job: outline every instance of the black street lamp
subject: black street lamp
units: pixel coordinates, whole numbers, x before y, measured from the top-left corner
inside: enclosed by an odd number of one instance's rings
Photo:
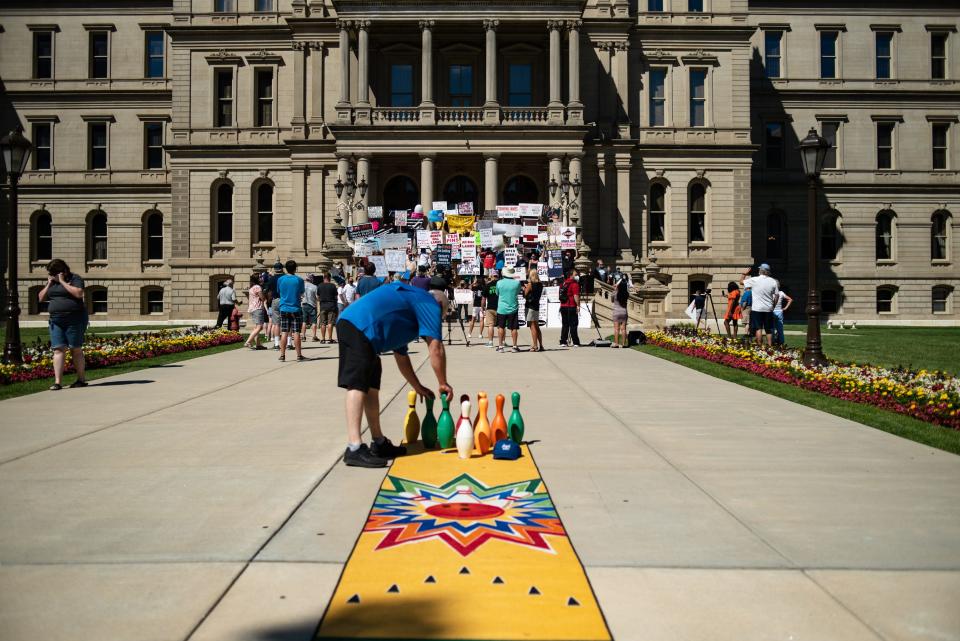
[[[590,265],[589,258],[590,249],[583,238],[582,231],[579,225],[580,220],[578,200],[582,185],[578,175],[571,182],[569,169],[561,167],[559,183],[553,175],[548,185],[551,197],[556,197],[559,190],[560,194],[558,201],[565,225],[571,225],[576,228],[577,240],[577,255],[576,266],[578,270],[589,270]],[[572,190],[573,196],[569,196]]]
[[[817,181],[821,172],[829,145],[828,141],[818,135],[815,129],[811,128],[806,137],[799,145],[804,172],[808,180],[808,290],[806,311],[808,318],[806,344],[803,355],[804,364],[808,366],[823,366],[827,364],[827,360],[823,353],[820,328],[821,304],[817,281],[818,262],[817,249]]]
[[[18,125],[17,129],[0,138],[0,157],[2,157],[2,169],[6,172],[9,183],[10,214],[8,220],[8,289],[6,312],[7,313],[3,362],[8,363],[22,364],[22,348],[20,335],[19,318],[21,311],[19,306],[18,281],[17,215],[18,211],[17,196],[18,180],[26,168],[32,148],[30,141],[22,135],[23,128]]]

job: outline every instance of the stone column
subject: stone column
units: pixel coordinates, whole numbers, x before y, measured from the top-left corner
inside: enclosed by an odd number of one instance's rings
[[[294,112],[291,120],[292,138],[304,138],[306,133],[305,106],[305,92],[306,86],[305,65],[305,55],[309,44],[301,41],[291,44],[294,51]]]
[[[549,199],[551,207],[555,207],[559,206],[559,202],[560,190],[559,185],[561,178],[561,173],[563,158],[558,156],[556,157],[550,157],[549,161],[548,180],[547,187]],[[549,185],[551,181],[556,181],[558,186],[555,194],[551,194]]]
[[[617,182],[617,208],[620,220],[622,224],[618,224],[618,233],[617,246],[619,253],[618,264],[624,267],[626,271],[630,270],[634,259],[633,255],[631,231],[630,186],[630,172],[632,164],[629,154],[616,156],[615,163]]]
[[[629,71],[628,67],[629,43],[625,41],[615,41],[613,45],[612,62],[612,73],[616,90],[614,98],[614,125],[619,138],[630,138],[630,121],[626,110],[629,103],[629,88],[628,83]]]
[[[568,35],[568,48],[569,56],[568,63],[569,85],[568,91],[567,124],[583,125],[583,105],[580,100],[580,29],[583,25],[581,20],[567,21]]]
[[[581,185],[580,193],[574,196],[571,189],[571,201],[572,205],[576,205],[576,207],[571,206],[571,210],[576,210],[581,219],[583,215],[582,207],[583,189],[582,185],[584,181],[582,166],[582,155],[578,154],[570,157],[568,164],[570,175],[570,181],[573,182],[579,178]]]
[[[356,124],[370,124],[371,118],[371,110],[369,100],[369,28],[372,22],[368,20],[360,20],[355,22],[358,30],[358,70],[357,105],[354,111]]]
[[[549,92],[548,119],[554,123],[562,123],[563,117],[563,107],[561,99],[560,81],[561,77],[560,42],[560,30],[563,25],[562,21],[550,20],[546,23],[549,31]]]
[[[498,167],[499,153],[494,152],[484,154],[485,179],[484,186],[484,202],[483,206],[484,210],[494,210],[498,203],[499,186],[498,177]]]
[[[368,185],[368,192],[361,197],[359,186],[355,198],[355,202],[363,206],[358,208],[355,204],[354,217],[357,224],[368,222],[367,206],[369,199],[369,186],[371,182],[369,156],[358,156],[356,166],[356,180],[358,184],[365,179]]]
[[[432,200],[434,196],[434,164],[435,154],[429,154],[425,153],[420,155],[421,159],[420,203],[424,211],[424,215],[429,212],[432,206]]]
[[[293,166],[291,169],[292,173],[291,232],[292,236],[290,244],[293,253],[298,256],[305,256],[307,247],[307,202],[306,198],[307,182],[307,168],[303,166]]]
[[[352,25],[350,21],[344,20],[338,20],[337,25],[339,29],[340,78],[339,99],[336,106],[337,116],[337,122],[341,124],[351,124],[350,83],[350,39],[349,30]]]
[[[419,106],[420,112],[420,121],[425,124],[432,124],[436,122],[436,109],[433,100],[433,91],[432,30],[435,25],[435,20],[419,20],[422,38],[421,71],[421,102]]]
[[[486,55],[485,64],[485,91],[484,124],[499,124],[499,107],[497,95],[497,53],[496,30],[499,24],[499,20],[493,19],[485,19],[483,23],[485,34]]]
[[[309,117],[308,121],[309,127],[309,138],[320,138],[324,136],[323,124],[325,120],[324,107],[325,59],[326,47],[322,41],[314,41],[310,43],[311,52],[309,60],[310,64],[310,81],[311,95]]]

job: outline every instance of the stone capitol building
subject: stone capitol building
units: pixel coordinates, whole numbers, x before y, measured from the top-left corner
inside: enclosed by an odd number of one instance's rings
[[[655,257],[669,288],[667,317],[681,319],[692,289],[711,286],[719,309],[728,283],[750,265],[766,261],[796,301],[793,318],[803,315],[807,262],[807,193],[797,145],[811,127],[830,142],[818,203],[818,256],[824,308],[829,318],[874,322],[959,322],[960,269],[960,3],[946,1],[692,0],[552,0],[465,2],[446,0],[6,0],[0,8],[0,115],[4,132],[20,124],[35,147],[19,190],[20,297],[25,319],[41,320],[45,311],[36,300],[50,258],[61,257],[86,280],[91,320],[190,320],[212,318],[218,284],[234,275],[241,291],[255,267],[293,257],[304,272],[319,271],[342,251],[341,226],[366,221],[366,205],[395,211],[438,200],[473,202],[476,211],[522,202],[556,204],[548,186],[563,170],[584,183],[577,200],[590,253],[631,270]],[[351,168],[370,188],[348,213],[333,186]]]

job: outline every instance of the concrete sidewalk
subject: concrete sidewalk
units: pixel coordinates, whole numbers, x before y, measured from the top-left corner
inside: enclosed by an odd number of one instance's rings
[[[853,640],[960,639],[960,458],[628,350],[581,348],[514,354],[455,344],[450,350],[450,379],[456,393],[520,391],[532,450],[617,640]],[[7,640],[263,640],[310,639],[385,473],[337,464],[345,443],[341,391],[335,388],[336,347],[307,344],[311,362],[280,364],[273,352],[235,351],[97,381],[87,389],[38,394],[0,402],[0,638]],[[382,394],[387,433],[398,442],[405,405],[402,379],[387,356]],[[433,382],[423,346],[413,346],[413,358],[425,380]],[[556,332],[547,332],[547,345],[556,344]]]

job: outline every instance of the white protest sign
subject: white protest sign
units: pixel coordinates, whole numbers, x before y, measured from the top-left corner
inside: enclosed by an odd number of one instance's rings
[[[463,276],[476,275],[480,275],[480,264],[475,260],[471,261],[463,260],[458,270],[458,274]]]
[[[548,270],[548,266],[546,262],[541,261],[536,264],[538,276],[542,282],[549,282]]]
[[[513,267],[516,265],[518,258],[518,253],[516,247],[507,247],[504,251],[504,264],[507,266]]]
[[[519,207],[516,205],[499,205],[496,207],[497,217],[503,219],[515,218],[519,217]]]
[[[480,229],[480,241],[481,247],[490,248],[494,246],[493,229]]]
[[[510,224],[495,223],[493,229],[494,233],[514,237],[519,237],[522,229],[520,225]]]
[[[557,302],[548,302],[547,305],[548,309],[547,320],[547,327],[554,328],[562,327],[562,318],[560,314],[560,304]]]
[[[410,240],[406,234],[398,233],[391,233],[380,236],[380,246],[384,249],[407,249]]]
[[[543,204],[520,203],[517,207],[521,217],[534,217],[538,218],[542,213]]]
[[[468,305],[472,304],[473,298],[472,291],[469,289],[454,289],[454,300],[455,304],[460,305]]]
[[[546,296],[546,300],[551,303],[559,303],[559,286],[544,287],[544,295]],[[538,263],[538,275],[539,273],[539,269],[540,263]]]
[[[473,202],[464,202],[458,204],[457,207],[458,213],[461,215],[473,215],[474,213]]]
[[[376,269],[375,275],[382,277],[386,277],[388,275],[388,271],[384,256],[375,255],[367,257],[371,263],[375,265]]]
[[[382,206],[367,206],[368,219],[381,219],[383,211]]]
[[[430,244],[430,230],[416,230],[416,241],[418,248],[422,249],[428,247]]]
[[[576,249],[576,229],[573,227],[567,227],[565,226],[560,228],[559,238],[560,248],[563,249]]]
[[[432,210],[446,211],[448,207],[447,206],[447,201],[434,201],[432,204]]]
[[[496,248],[500,248],[504,247],[505,243],[503,235],[498,235],[494,234],[492,240],[492,247]]]
[[[385,264],[388,271],[395,272],[401,272],[406,270],[406,252],[398,249],[388,249],[384,251]]]
[[[517,235],[521,235],[527,237],[532,237],[535,239],[538,235],[539,231],[537,225],[528,226],[524,225],[521,229],[521,233]]]
[[[398,227],[402,227],[407,225],[407,210],[396,210],[393,212],[394,216],[394,224]]]
[[[431,249],[435,249],[438,245],[442,244],[443,236],[443,232],[440,230],[431,230],[430,232],[429,245]]]

